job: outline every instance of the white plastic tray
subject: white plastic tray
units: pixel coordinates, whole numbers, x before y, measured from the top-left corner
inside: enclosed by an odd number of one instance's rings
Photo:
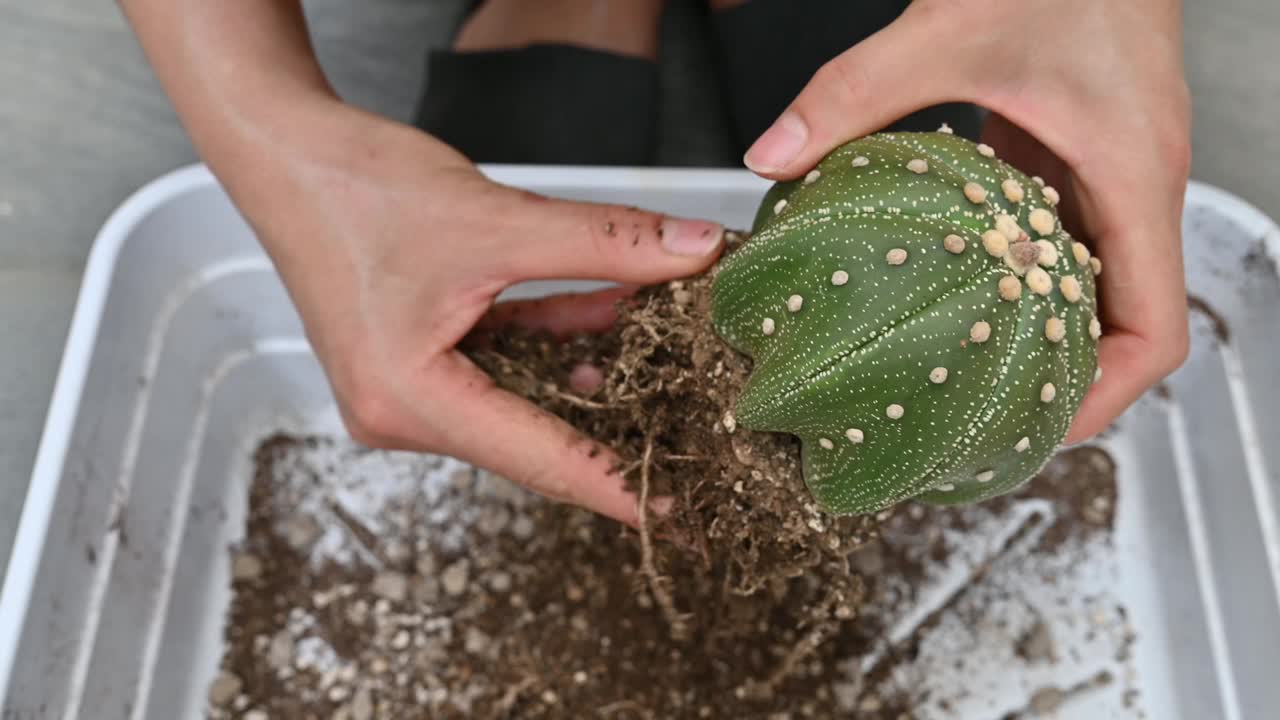
[[[164,176],[129,199],[102,229],[91,256],[0,602],[0,716],[7,720],[34,718],[198,718],[219,656],[229,578],[225,548],[242,532],[252,447],[268,433],[282,429],[339,432],[328,389],[278,279],[245,224],[206,169],[197,165]],[[1112,592],[1124,603],[1138,636],[1133,664],[1147,718],[1254,720],[1278,716],[1280,685],[1274,678],[1280,663],[1280,385],[1273,380],[1280,351],[1280,281],[1274,272],[1280,232],[1265,216],[1226,193],[1194,183],[1188,191],[1185,230],[1190,290],[1208,301],[1231,329],[1230,342],[1218,342],[1206,317],[1193,317],[1195,344],[1189,363],[1168,382],[1168,397],[1149,396],[1132,409],[1103,442],[1119,465],[1120,497]],[[745,172],[494,167],[487,171],[501,181],[551,195],[626,203],[743,226],[749,222],[765,185]],[[1088,704],[1064,707],[1058,717],[1098,717]]]

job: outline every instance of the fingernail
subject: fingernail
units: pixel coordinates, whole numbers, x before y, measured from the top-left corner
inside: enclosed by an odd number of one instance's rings
[[[674,505],[674,498],[668,497],[658,497],[650,500],[648,504],[650,512],[657,516],[662,517],[669,514]]]
[[[665,251],[674,255],[694,257],[704,257],[717,249],[723,240],[724,228],[718,224],[704,221],[668,218],[661,224],[661,243]]]
[[[754,143],[744,156],[744,162],[748,168],[757,173],[768,173],[783,170],[793,162],[803,149],[807,141],[809,132],[802,118],[792,111],[787,111]]]
[[[576,392],[589,396],[593,394],[603,386],[604,378],[602,370],[591,363],[580,363],[571,370],[569,379],[570,387]]]

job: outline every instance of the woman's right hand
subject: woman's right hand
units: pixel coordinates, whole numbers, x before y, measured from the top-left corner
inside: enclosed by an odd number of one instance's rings
[[[1181,224],[1183,200],[1190,166],[1190,101],[1182,64],[1180,1],[1176,0],[1083,0],[1067,3],[1050,0],[914,0],[899,19],[824,65],[775,123],[747,153],[746,164],[769,179],[800,177],[837,145],[872,132],[913,111],[947,101],[973,102],[992,111],[983,136],[1002,158],[1049,181],[1061,192],[1063,216],[1107,267],[1099,277],[1103,331],[1098,350],[1103,376],[1089,388],[1066,440],[1077,443],[1101,431],[1141,395],[1182,364],[1189,350],[1188,311],[1182,257]]]

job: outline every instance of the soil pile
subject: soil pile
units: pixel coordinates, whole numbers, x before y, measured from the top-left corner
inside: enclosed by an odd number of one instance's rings
[[[978,592],[992,564],[1011,553],[1058,558],[1111,526],[1115,495],[1113,468],[1104,454],[1087,448],[1066,453],[1020,493],[976,508],[938,510],[916,505],[874,516],[832,518],[811,503],[799,471],[798,443],[789,437],[736,428],[729,411],[749,371],[749,361],[724,345],[709,328],[709,277],[648,289],[628,301],[613,332],[562,343],[531,335],[501,334],[469,352],[501,385],[552,410],[619,454],[628,484],[650,496],[672,496],[673,510],[638,533],[579,510],[547,504],[495,477],[437,458],[378,453],[320,439],[276,438],[258,453],[247,540],[234,554],[235,590],[223,673],[211,691],[212,717],[367,718],[512,717],[690,718],[919,717],[924,705],[952,702],[915,687],[899,673],[920,655],[920,639],[959,606],[990,600]],[[1008,528],[987,559],[969,563],[961,580],[937,598],[924,598],[923,589],[978,529],[1002,523]],[[1006,651],[1026,663],[1054,662],[1054,649],[1044,629],[1011,629]],[[605,369],[604,384],[588,397],[575,392],[569,376],[584,362]],[[353,506],[353,496],[382,488]]]

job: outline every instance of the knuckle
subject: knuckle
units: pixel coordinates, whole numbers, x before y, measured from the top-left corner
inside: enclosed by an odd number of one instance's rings
[[[402,415],[394,392],[390,390],[383,373],[355,363],[335,384],[344,425],[353,439],[365,446],[382,449],[389,449],[395,446],[401,433]]]
[[[631,222],[624,219],[626,213],[623,209],[607,205],[592,205],[587,207],[584,216],[585,224],[585,246],[579,250],[598,263],[609,263],[610,259],[617,256],[624,227],[629,229]]]
[[[1161,130],[1158,139],[1158,150],[1164,162],[1173,171],[1184,179],[1189,175],[1192,161],[1192,149],[1188,131],[1182,127],[1175,125]]]
[[[1188,124],[1192,111],[1192,92],[1184,74],[1177,72],[1169,96],[1174,112],[1174,116],[1180,119],[1184,124]]]
[[[387,449],[380,437],[374,434],[364,425],[347,412],[343,412],[342,416],[345,429],[352,440],[364,447],[378,449]]]
[[[860,69],[844,54],[825,63],[814,75],[814,85],[826,96],[820,99],[824,102],[836,102],[846,107],[859,107],[867,94],[869,82],[864,69]]]
[[[663,216],[634,208],[612,205],[593,205],[586,211],[587,230],[586,247],[582,250],[598,264],[612,272],[636,272],[639,268],[622,262],[623,258],[638,251],[643,253],[659,245],[664,220]]]
[[[589,248],[594,255],[601,258],[606,258],[613,254],[613,250],[616,244],[615,240],[621,232],[620,227],[622,223],[619,209],[605,205],[591,206],[587,214]]]
[[[565,475],[558,467],[539,464],[527,468],[517,480],[520,484],[537,493],[555,501],[565,503],[573,501],[573,495],[572,488]]]
[[[1171,157],[1171,161],[1178,173],[1180,178],[1186,180],[1190,175],[1192,163],[1192,151],[1190,142],[1186,138],[1182,138],[1169,148],[1169,153]]]
[[[1190,353],[1191,343],[1189,333],[1185,325],[1169,339],[1166,357],[1165,375],[1172,373],[1183,365]]]
[[[392,445],[393,429],[393,418],[391,406],[382,396],[376,393],[360,391],[353,393],[348,393],[341,404],[344,424],[351,437],[359,443],[371,448],[387,448]]]
[[[972,26],[971,20],[975,18],[990,18],[1008,12],[1008,8],[996,0],[914,0],[908,7],[911,19],[938,31],[956,32],[958,23],[967,28]]]
[[[1189,355],[1191,346],[1190,335],[1187,327],[1183,325],[1171,332],[1161,340],[1153,356],[1155,360],[1153,381],[1157,381],[1171,374],[1182,366]]]

